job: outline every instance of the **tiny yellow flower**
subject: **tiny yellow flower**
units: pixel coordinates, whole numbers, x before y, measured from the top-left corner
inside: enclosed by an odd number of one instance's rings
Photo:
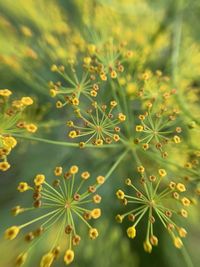
[[[171,181],[169,184],[169,188],[173,190],[176,188],[176,183]]]
[[[17,226],[13,226],[9,228],[5,231],[4,236],[4,238],[8,240],[12,240],[16,238],[20,230],[21,229]]]
[[[8,97],[13,93],[8,89],[1,89],[0,92],[0,96],[7,97]]]
[[[100,195],[96,194],[97,195],[94,195],[92,199],[93,199],[93,202],[97,204],[101,202],[101,198],[102,199]]]
[[[51,97],[55,97],[57,95],[58,91],[54,89],[50,89],[49,93]]]
[[[86,180],[90,177],[90,173],[87,171],[83,172],[81,175],[82,179]]]
[[[99,146],[103,145],[103,140],[102,139],[98,139],[95,141],[95,145]]]
[[[76,174],[77,173],[79,169],[78,166],[74,165],[72,167],[71,165],[70,172],[72,174]]]
[[[117,214],[115,218],[118,223],[122,223],[124,218],[122,215],[118,214],[118,216]]]
[[[127,234],[129,238],[134,239],[136,235],[136,230],[134,226],[132,226],[127,229]]]
[[[96,49],[96,46],[93,44],[89,44],[88,47],[88,51],[91,55],[95,53]]]
[[[153,246],[157,246],[158,244],[158,238],[154,235],[153,234],[150,238],[150,241]]]
[[[23,103],[19,100],[14,100],[12,103],[12,107],[19,109],[23,107]]]
[[[73,127],[74,125],[73,121],[67,121],[67,123],[66,123],[68,127]]]
[[[100,77],[102,81],[106,81],[107,79],[107,77],[105,73],[102,73],[101,75],[100,73]]]
[[[83,61],[86,65],[90,65],[91,61],[92,61],[91,57],[84,57]]]
[[[117,102],[114,100],[110,102],[110,104],[112,108],[117,106]]]
[[[178,144],[179,142],[180,144],[181,140],[179,136],[175,135],[173,138],[174,143]]]
[[[139,166],[138,165],[137,170],[139,173],[144,173],[145,169],[143,166]]]
[[[20,192],[24,192],[32,188],[25,182],[20,182],[17,188],[18,191]]]
[[[187,198],[185,197],[184,196],[181,200],[182,204],[185,206],[190,206],[191,201]]]
[[[58,109],[63,107],[63,103],[61,101],[57,101],[56,104],[56,108],[58,108]]]
[[[64,258],[64,262],[68,265],[73,262],[74,258],[74,251],[70,249],[68,249],[65,253]]]
[[[186,229],[185,229],[181,227],[181,228],[178,229],[178,230],[180,237],[184,238],[185,236],[186,238],[187,233]]]
[[[113,140],[116,142],[118,142],[120,140],[120,136],[118,134],[114,134],[113,136]]]
[[[51,67],[51,71],[54,72],[58,71],[58,68],[54,63]]]
[[[142,125],[136,125],[136,132],[141,132],[145,129],[144,128]]]
[[[6,161],[2,162],[0,162],[0,170],[2,171],[6,171],[10,168],[10,164]]]
[[[98,230],[95,228],[90,228],[89,233],[90,240],[91,239],[93,240],[97,238],[99,234],[98,235]]]
[[[174,241],[174,245],[175,247],[180,249],[183,245],[182,241],[179,237],[175,237],[173,241]]]
[[[54,171],[55,176],[61,176],[62,175],[62,171],[63,171],[62,167],[58,166],[57,166]]]
[[[14,206],[16,207],[12,208],[11,212],[13,216],[16,216],[24,211],[24,207],[23,209],[22,207],[18,205],[19,206]]]
[[[27,253],[22,253],[18,255],[15,262],[16,266],[18,267],[22,266],[25,262],[27,258],[28,253],[27,255]]]
[[[150,242],[148,241],[150,240],[145,240],[147,241],[144,241],[143,245],[145,252],[151,253],[152,251],[152,246]]]
[[[7,148],[14,148],[17,144],[17,142],[15,138],[11,136],[6,136],[8,137],[3,137],[3,145]]]
[[[73,138],[77,137],[77,135],[76,131],[72,130],[74,131],[70,131],[68,135],[69,137],[73,139]]]
[[[21,101],[24,106],[28,106],[33,104],[33,99],[29,97],[23,97],[22,96]]]
[[[96,219],[100,217],[101,215],[101,209],[97,208],[95,210],[94,208],[91,212],[91,217],[94,219]]]
[[[124,121],[126,120],[126,115],[122,114],[124,113],[119,113],[118,116],[119,121],[123,122]]]
[[[40,267],[50,267],[52,264],[54,260],[54,254],[51,252],[50,252],[46,254],[42,257],[40,264]]]
[[[158,172],[161,177],[165,177],[167,174],[168,173],[164,170],[166,169],[159,169]]]
[[[45,181],[45,175],[41,174],[40,174],[36,175],[36,176],[34,180],[35,185],[37,186],[42,185]]]
[[[126,178],[125,183],[125,184],[130,186],[132,183],[130,178]]]
[[[36,132],[38,128],[35,124],[31,123],[32,124],[26,124],[25,128],[26,128],[27,131],[31,133],[35,133]]]
[[[97,96],[97,92],[95,90],[91,90],[90,93],[90,94],[92,97],[96,97]]]
[[[146,150],[149,148],[149,144],[146,143],[142,145],[143,149]]]
[[[99,184],[103,184],[105,181],[105,177],[103,176],[98,176],[96,179],[97,183]]]
[[[117,78],[117,72],[114,70],[112,70],[110,74],[111,78],[113,79]]]
[[[125,195],[123,191],[122,190],[118,190],[116,193],[117,198],[120,199],[124,199]]]
[[[182,217],[187,218],[188,217],[188,213],[185,209],[181,209],[180,214]]]
[[[181,192],[185,192],[186,190],[185,185],[181,183],[178,183],[176,186],[177,190]]]
[[[75,97],[71,100],[71,104],[74,106],[78,106],[79,104],[79,99],[76,97]]]

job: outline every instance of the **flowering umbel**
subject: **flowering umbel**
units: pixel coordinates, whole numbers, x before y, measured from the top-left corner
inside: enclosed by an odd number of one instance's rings
[[[85,112],[79,109],[76,109],[75,112],[81,121],[82,119],[83,125],[79,126],[72,121],[68,121],[67,124],[69,127],[73,128],[68,135],[71,138],[78,138],[76,137],[85,138],[80,143],[81,147],[90,142],[94,145],[99,146],[103,145],[104,143],[109,144],[113,142],[118,142],[120,139],[119,132],[120,134],[120,128],[118,125],[122,122],[126,120],[126,116],[122,113],[114,114],[113,113],[114,108],[118,105],[116,101],[111,101],[109,107],[105,105],[99,106],[97,102],[93,102],[91,108]]]
[[[145,252],[151,253],[152,247],[158,245],[158,238],[155,234],[154,224],[158,220],[168,232],[176,248],[181,248],[183,244],[181,238],[185,238],[187,231],[177,223],[178,217],[183,218],[188,216],[187,207],[190,206],[191,201],[186,197],[181,195],[187,190],[184,184],[175,182],[170,180],[165,169],[159,169],[156,175],[151,175],[147,177],[144,166],[138,166],[137,169],[140,175],[139,183],[142,185],[138,186],[138,178],[133,179],[127,178],[125,181],[126,185],[130,187],[134,192],[134,194],[129,194],[121,190],[116,191],[117,198],[127,207],[128,211],[122,214],[116,215],[116,220],[121,224],[126,217],[132,224],[127,230],[128,237],[132,239],[136,237],[136,227],[143,218],[147,221],[147,228],[145,240],[143,244]]]
[[[19,100],[15,100],[9,101],[12,94],[12,91],[8,89],[0,89],[0,171],[6,171],[11,167],[7,159],[8,156],[12,150],[17,144],[17,140],[13,135],[20,132],[27,131],[33,133],[37,130],[37,126],[31,123],[28,123],[23,120],[23,113],[27,107],[33,104],[32,98],[28,97],[23,97]]]
[[[41,267],[51,266],[61,252],[65,249],[64,261],[68,266],[74,259],[74,247],[80,243],[81,239],[77,224],[78,219],[88,227],[88,235],[91,240],[97,239],[99,233],[97,229],[93,227],[90,221],[98,219],[101,215],[101,209],[92,206],[101,203],[101,196],[96,193],[97,186],[104,183],[104,176],[98,176],[95,183],[90,183],[90,174],[87,170],[78,175],[79,170],[78,166],[74,165],[64,172],[61,166],[55,167],[54,174],[56,177],[51,184],[47,182],[47,180],[44,174],[39,174],[35,176],[33,186],[29,185],[25,182],[20,182],[17,188],[18,192],[24,192],[28,191],[32,192],[33,202],[33,206],[28,208],[17,206],[12,209],[12,212],[15,216],[23,212],[31,210],[36,211],[41,209],[41,215],[31,220],[20,225],[16,225],[12,226],[5,231],[5,238],[9,240],[15,239],[22,230],[28,226],[37,224],[32,230],[25,234],[25,240],[28,242],[32,242],[31,248],[36,244],[43,235],[48,235],[51,230],[57,231],[55,239],[49,252],[42,257],[40,264]],[[21,266],[19,263],[24,263],[30,249],[28,248],[19,255],[16,261],[18,264],[17,266]],[[62,248],[61,244],[64,238],[66,247]],[[88,181],[89,183],[85,189],[83,189]]]

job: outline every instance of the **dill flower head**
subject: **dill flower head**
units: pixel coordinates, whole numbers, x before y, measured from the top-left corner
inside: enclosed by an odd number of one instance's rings
[[[65,66],[61,65],[57,66],[55,64],[51,66],[51,71],[54,72],[58,73],[58,74],[61,78],[61,80],[55,82],[51,81],[49,82],[49,86],[50,90],[49,92],[51,97],[55,98],[56,96],[59,100],[55,103],[57,108],[61,108],[68,104],[70,104],[73,106],[78,106],[80,102],[80,98],[81,100],[83,95],[86,99],[91,97],[94,98],[97,96],[99,88],[99,83],[94,76],[92,79],[90,72],[84,68],[82,68],[81,74],[78,74],[72,64],[69,69],[70,70],[66,70]]]
[[[183,246],[181,239],[186,236],[187,232],[178,222],[180,218],[187,217],[187,209],[191,202],[188,198],[183,195],[186,190],[186,188],[184,184],[171,181],[165,169],[159,169],[155,175],[147,176],[143,166],[138,166],[137,170],[140,175],[140,179],[133,179],[127,178],[124,183],[130,188],[129,193],[119,190],[116,193],[117,198],[125,205],[127,212],[117,215],[116,218],[117,222],[122,223],[124,219],[128,219],[131,224],[127,231],[128,238],[134,239],[136,235],[136,229],[139,223],[142,219],[147,221],[147,225],[146,236],[143,245],[145,251],[151,254],[152,247],[158,245],[158,237],[156,236],[154,226],[157,221],[159,221],[167,231],[172,239],[176,248],[180,248]]]
[[[146,110],[142,113],[140,113],[138,117],[139,121],[135,128],[136,134],[136,138],[135,143],[139,143],[144,151],[149,149],[149,148],[155,151],[158,150],[163,157],[167,157],[167,153],[165,150],[165,146],[168,144],[179,144],[181,141],[181,137],[179,136],[182,131],[181,127],[177,124],[177,117],[179,110],[175,108],[171,107],[171,106],[168,102],[169,98],[173,96],[174,92],[172,89],[170,92],[164,93],[160,96],[158,96],[154,99],[149,100],[146,105]]]
[[[194,151],[190,151],[187,156],[187,160],[185,162],[183,168],[184,166],[183,173],[185,174],[184,177],[183,177],[186,182],[195,181],[199,181],[200,163],[200,151],[198,150],[192,150]]]
[[[17,141],[14,136],[18,133],[26,131],[34,133],[37,129],[37,126],[31,123],[26,123],[23,119],[24,112],[27,107],[33,104],[32,98],[28,97],[23,97],[18,100],[10,100],[11,94],[12,96],[12,91],[7,89],[0,89],[0,171],[5,171],[9,169],[10,165],[7,160],[8,155],[9,155],[13,148],[17,145]]]
[[[109,79],[107,78],[113,79],[117,79],[118,75],[124,71],[124,67],[123,63],[125,63],[125,59],[124,54],[127,54],[128,51],[127,51],[126,47],[120,44],[119,43],[115,44],[112,38],[108,38],[105,42],[99,43],[95,43],[95,38],[93,38],[94,43],[88,44],[88,52],[91,57],[92,55],[92,61],[90,64],[90,68],[96,71],[97,74],[99,78],[103,81],[107,81]],[[101,38],[100,35],[99,38]]]
[[[25,242],[32,242],[31,246],[23,251],[18,257],[16,261],[24,263],[30,250],[33,248],[42,237],[48,235],[51,230],[56,231],[55,237],[48,252],[42,257],[40,264],[41,267],[51,266],[52,264],[63,250],[65,250],[64,261],[68,266],[74,259],[74,247],[80,243],[81,239],[81,234],[78,229],[78,221],[84,223],[88,228],[88,235],[91,240],[97,239],[99,233],[97,229],[93,227],[90,221],[98,219],[101,215],[101,209],[93,206],[101,202],[101,196],[95,193],[98,185],[104,182],[104,176],[98,176],[95,183],[90,183],[90,172],[84,171],[80,175],[78,166],[72,166],[65,172],[61,166],[56,167],[54,171],[55,178],[50,185],[44,174],[39,174],[35,176],[32,185],[29,185],[25,182],[20,182],[17,188],[19,192],[23,193],[27,191],[32,192],[32,196],[33,200],[32,207],[22,207],[18,205],[12,209],[12,214],[16,216],[21,213],[31,211],[35,212],[35,218],[20,225],[12,226],[5,231],[5,238],[11,240],[15,239],[23,229],[34,225],[33,229],[24,235]],[[65,240],[65,247],[62,247],[63,239]],[[40,215],[36,213],[41,210]]]
[[[78,137],[82,139],[80,145],[84,145],[90,142],[97,146],[103,145],[105,143],[109,144],[113,142],[118,142],[120,139],[119,132],[120,134],[120,129],[119,124],[126,120],[126,116],[122,113],[116,113],[115,109],[117,105],[117,102],[113,100],[110,103],[108,107],[105,105],[100,105],[96,102],[92,102],[91,108],[89,108],[86,112],[79,109],[75,109],[75,113],[77,114],[78,118],[83,124],[79,125],[78,122],[68,121],[67,124],[72,130],[67,134],[71,138],[76,138]]]

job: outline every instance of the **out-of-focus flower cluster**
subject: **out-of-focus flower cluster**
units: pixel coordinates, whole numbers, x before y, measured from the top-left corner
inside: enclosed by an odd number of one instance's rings
[[[19,99],[10,101],[10,97],[13,93],[7,89],[0,89],[0,161],[0,170],[5,171],[9,169],[10,165],[7,160],[8,155],[9,155],[13,148],[17,145],[17,141],[14,136],[16,132],[17,133],[27,131],[34,134],[37,130],[37,126],[32,123],[28,123],[25,121],[23,116],[26,108],[34,103],[31,97],[23,97]]]

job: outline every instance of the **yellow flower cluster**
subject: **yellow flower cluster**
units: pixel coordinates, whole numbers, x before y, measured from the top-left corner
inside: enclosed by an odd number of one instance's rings
[[[89,230],[88,233],[90,239],[93,240],[97,238],[99,234],[97,229],[91,226],[90,220],[94,219],[95,220],[101,216],[101,208],[95,208],[91,209],[91,203],[98,204],[101,202],[101,196],[95,192],[98,186],[103,184],[106,179],[102,176],[98,176],[95,183],[90,185],[84,189],[85,183],[90,180],[90,173],[87,171],[83,171],[78,179],[79,166],[73,165],[67,170],[65,172],[61,166],[57,166],[54,170],[55,179],[53,181],[53,185],[49,184],[44,174],[37,174],[34,179],[32,187],[26,182],[20,182],[17,188],[18,191],[22,193],[29,191],[33,191],[33,207],[28,208],[24,208],[18,205],[12,209],[12,214],[15,216],[28,210],[33,210],[42,207],[43,214],[23,224],[12,226],[5,231],[5,239],[11,240],[15,239],[23,228],[43,220],[42,224],[34,230],[25,235],[25,240],[33,243],[33,246],[23,252],[17,257],[16,262],[19,266],[25,262],[28,255],[28,251],[35,245],[42,235],[48,234],[48,231],[55,228],[58,237],[52,245],[53,249],[44,255],[43,256],[40,262],[41,267],[51,266],[61,252],[61,246],[63,234],[67,242],[67,248],[64,254],[64,261],[66,265],[70,264],[74,259],[74,247],[80,243],[81,239],[78,228],[76,224],[75,217],[80,219],[80,221],[85,223]]]
[[[127,234],[129,238],[134,239],[136,235],[136,227],[142,218],[146,218],[147,222],[147,231],[145,240],[143,244],[144,250],[150,254],[152,250],[152,247],[158,245],[158,237],[155,236],[154,231],[154,224],[156,220],[159,220],[160,222],[166,229],[170,235],[176,248],[181,248],[183,244],[181,239],[186,236],[187,232],[184,228],[179,226],[171,215],[175,214],[182,217],[187,217],[187,211],[182,207],[189,207],[191,203],[190,199],[186,197],[181,197],[181,194],[186,191],[186,186],[180,182],[176,183],[172,181],[169,184],[167,178],[167,173],[165,169],[158,169],[158,177],[154,175],[147,176],[145,168],[142,166],[138,166],[137,170],[140,175],[140,187],[135,179],[133,184],[132,179],[127,178],[125,182],[130,188],[134,190],[134,194],[129,195],[120,189],[116,192],[116,196],[125,207],[131,206],[128,211],[123,214],[118,214],[115,220],[121,224],[126,217],[133,225],[127,228]]]
[[[37,129],[37,125],[23,121],[23,112],[27,106],[33,105],[33,99],[29,97],[23,97],[19,100],[14,100],[10,102],[10,97],[13,93],[7,89],[0,89],[0,171],[6,171],[10,168],[10,164],[7,160],[7,156],[11,153],[12,149],[17,145],[17,141],[15,137],[15,133],[23,132],[25,128],[28,132],[34,133]]]

